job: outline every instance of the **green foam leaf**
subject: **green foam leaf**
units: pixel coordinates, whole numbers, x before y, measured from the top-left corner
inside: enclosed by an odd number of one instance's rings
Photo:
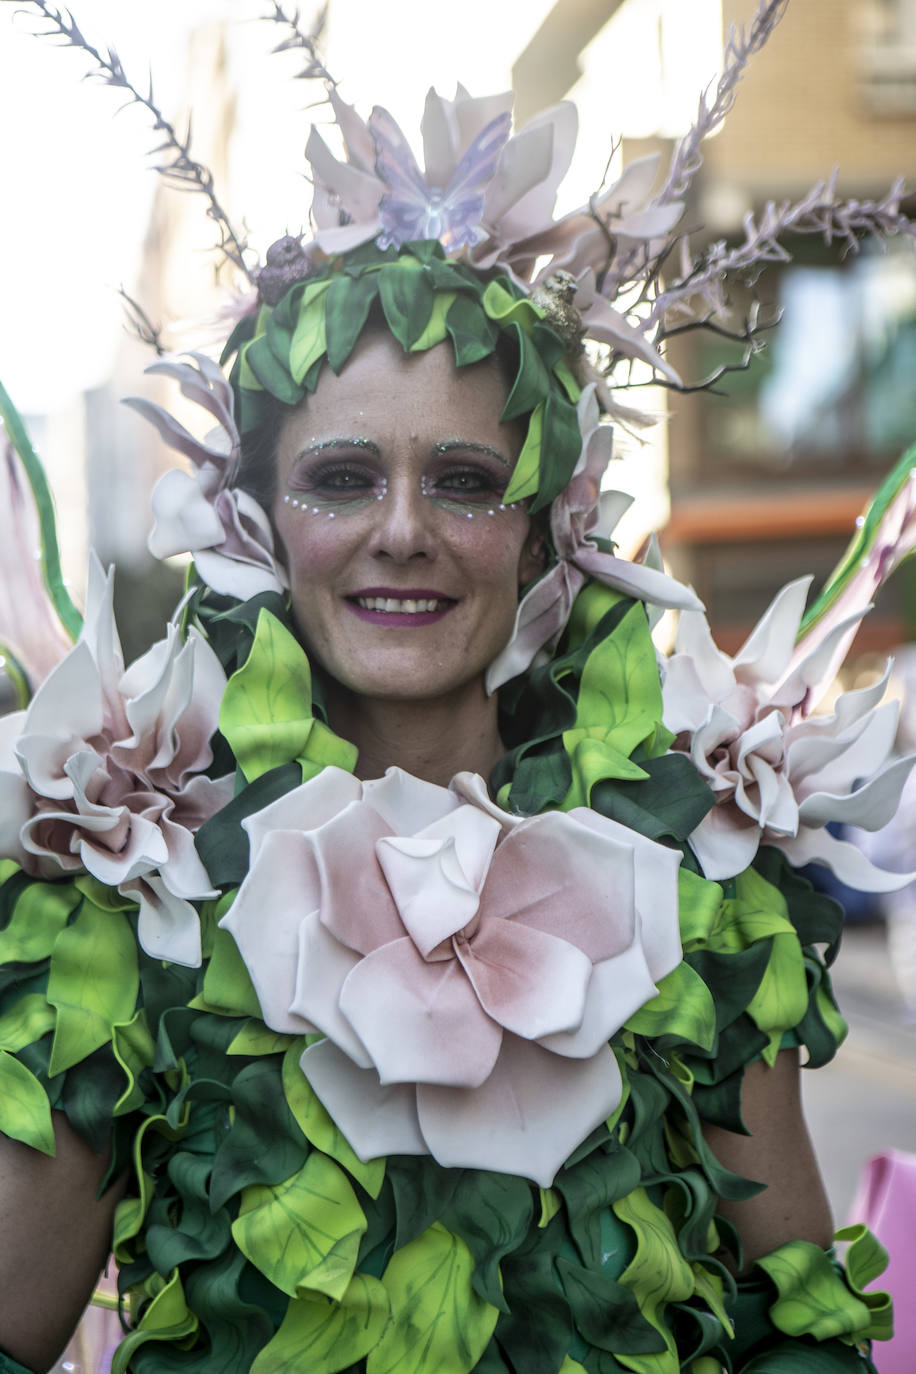
[[[2,1049],[0,1053],[0,1132],[13,1139],[21,1141],[48,1155],[55,1155],[55,1143],[50,1104],[44,1088],[28,1068],[11,1054]]]
[[[392,1319],[378,1344],[368,1353],[367,1374],[469,1374],[481,1356],[493,1332],[499,1311],[479,1297],[472,1284],[474,1263],[466,1244],[437,1222],[414,1241],[394,1253],[381,1278],[391,1302]]]
[[[366,1229],[366,1219],[342,1170],[324,1154],[314,1150],[307,1158],[303,1168],[282,1183],[274,1186],[254,1185],[243,1189],[239,1215],[231,1229],[237,1244],[252,1263],[281,1290],[294,1298],[304,1287],[340,1301],[350,1284],[358,1255],[360,1239]]]
[[[354,1365],[374,1348],[388,1319],[389,1307],[386,1290],[378,1280],[360,1273],[354,1277],[339,1303],[315,1294],[291,1301],[279,1330],[251,1365],[250,1374],[335,1374]]]
[[[58,937],[52,954],[47,997],[58,1013],[49,1069],[52,1076],[71,1067],[111,1040],[115,1024],[129,1022],[134,1015],[139,981],[136,940],[130,924],[123,913],[106,911],[84,898],[76,918]]]
[[[650,1037],[673,1035],[688,1040],[706,1050],[711,1049],[715,1042],[716,1026],[715,1002],[709,988],[697,972],[687,964],[683,962],[658,982],[658,994],[626,1021],[627,1030]]]

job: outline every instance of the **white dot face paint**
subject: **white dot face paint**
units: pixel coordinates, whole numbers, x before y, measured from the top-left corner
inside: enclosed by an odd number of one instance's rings
[[[495,364],[456,369],[449,345],[406,357],[388,335],[372,334],[361,342],[338,377],[326,369],[315,391],[287,421],[280,434],[274,519],[287,557],[294,617],[303,642],[331,675],[358,694],[416,699],[481,686],[486,668],[507,642],[513,626],[519,589],[541,570],[525,509],[502,501],[522,442],[519,427],[498,422],[508,389]]]

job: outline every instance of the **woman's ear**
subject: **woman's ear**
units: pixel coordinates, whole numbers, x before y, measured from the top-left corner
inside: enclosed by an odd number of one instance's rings
[[[518,574],[519,587],[522,588],[543,572],[547,566],[548,552],[546,539],[537,521],[532,521],[520,554]]]

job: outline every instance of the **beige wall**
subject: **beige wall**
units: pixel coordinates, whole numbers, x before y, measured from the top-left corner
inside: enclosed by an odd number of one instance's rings
[[[873,116],[869,111],[862,91],[861,65],[868,0],[790,0],[786,15],[763,50],[752,58],[724,132],[706,145],[706,164],[709,177],[737,182],[754,197],[791,193],[840,166],[840,186],[859,193],[882,189],[896,174],[904,174],[911,185],[916,179],[916,113],[908,117]],[[725,23],[748,23],[756,8],[756,0],[724,0]]]

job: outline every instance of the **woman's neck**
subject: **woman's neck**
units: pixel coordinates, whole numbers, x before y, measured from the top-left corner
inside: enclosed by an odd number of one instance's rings
[[[369,698],[348,693],[335,684],[329,694],[328,712],[331,729],[356,745],[358,752],[355,774],[363,780],[382,776],[388,767],[397,766],[419,778],[445,786],[459,771],[472,771],[486,778],[505,751],[498,731],[496,697],[487,697],[482,686],[472,691],[465,689],[458,698],[452,696],[420,701],[410,701]]]

